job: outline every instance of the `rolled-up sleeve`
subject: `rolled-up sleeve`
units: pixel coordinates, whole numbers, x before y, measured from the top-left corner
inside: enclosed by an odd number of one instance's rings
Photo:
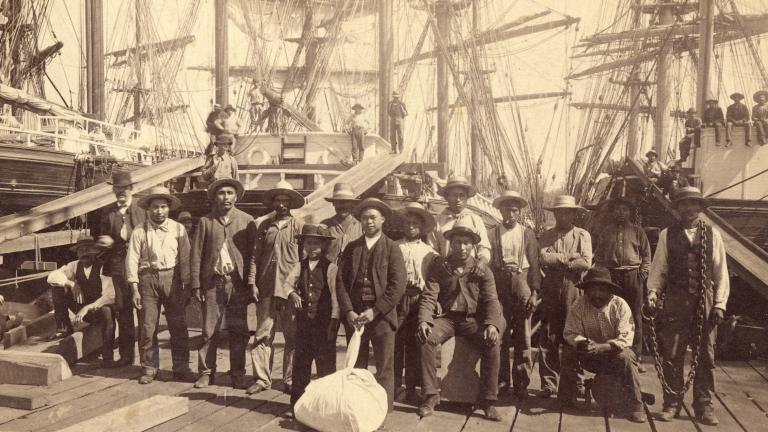
[[[582,302],[577,302],[568,313],[567,316],[563,333],[563,337],[568,344],[575,347],[578,342],[587,339],[584,333],[582,322],[583,322],[582,314],[583,314]]]
[[[139,264],[141,256],[141,252],[142,246],[145,241],[145,237],[144,230],[140,227],[133,230],[127,249],[125,264],[126,279],[128,283],[134,283],[138,284],[139,280],[138,273]]]
[[[74,276],[76,269],[78,261],[73,261],[53,271],[47,276],[47,283],[53,286],[66,287],[68,283],[74,281]]]
[[[667,251],[667,229],[665,229],[660,232],[658,243],[651,263],[649,276],[647,282],[648,293],[653,292],[659,296],[664,292],[668,272]]]
[[[102,273],[100,276],[101,282],[102,295],[91,304],[96,308],[99,308],[106,305],[110,305],[115,303],[115,298],[116,296],[113,282],[111,277],[106,276]]]
[[[337,264],[331,263],[328,268],[327,275],[327,279],[331,295],[332,306],[331,319],[340,319],[340,309],[337,295],[336,290],[336,280],[338,269]]]
[[[284,299],[288,299],[289,295],[295,291],[300,276],[301,270],[301,262],[299,262],[294,264],[283,282],[284,283],[277,284],[275,292],[275,295]]]
[[[624,300],[619,301],[615,303],[619,306],[617,311],[619,318],[617,325],[617,336],[614,338],[606,342],[622,350],[632,346],[635,330],[635,325],[630,307]]]

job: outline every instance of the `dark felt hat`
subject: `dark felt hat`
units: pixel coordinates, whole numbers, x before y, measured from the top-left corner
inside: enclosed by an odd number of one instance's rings
[[[436,221],[433,215],[418,202],[410,201],[411,202],[406,202],[403,208],[399,209],[398,213],[399,213],[401,217],[405,217],[408,214],[414,214],[419,216],[424,221],[424,225],[422,228],[422,233],[428,233],[435,229]]]
[[[654,150],[652,149],[647,152],[646,152],[645,156],[647,157],[651,155],[657,156],[658,158],[658,153]]]
[[[115,170],[117,171],[113,171],[111,179],[107,181],[108,184],[119,187],[125,187],[133,185],[135,183],[132,178],[131,172],[127,171],[119,171]]]
[[[191,220],[193,219],[191,214],[187,211],[183,211],[179,213],[176,219],[180,222],[184,221]]]
[[[284,195],[290,198],[289,207],[291,209],[297,209],[303,207],[306,203],[304,196],[297,192],[290,183],[284,180],[280,180],[275,186],[275,187],[265,192],[264,197],[264,204],[270,205],[276,196],[280,195]]]
[[[455,177],[450,177],[444,186],[438,190],[438,194],[444,198],[446,193],[450,188],[462,188],[466,190],[467,196],[468,198],[474,196],[477,192],[475,187],[463,176],[457,176]]]
[[[606,285],[613,291],[620,290],[619,286],[613,282],[609,270],[604,267],[597,266],[588,270],[582,282],[577,285],[580,289],[587,289],[593,286],[600,285]]]
[[[228,134],[221,134],[216,137],[216,139],[214,143],[216,145],[232,145],[234,141],[234,137],[232,135]]]
[[[176,197],[172,195],[167,187],[161,186],[155,186],[150,189],[148,194],[140,199],[138,203],[139,207],[147,210],[152,200],[157,199],[165,199],[168,203],[170,210],[177,210],[181,205],[181,201]]]
[[[695,108],[692,107],[690,108],[686,111],[686,113],[691,114],[695,114],[697,112]]]
[[[698,188],[692,186],[688,186],[678,189],[674,195],[672,203],[673,207],[677,207],[680,202],[687,200],[692,200],[699,201],[703,207],[709,207],[709,201],[705,198],[703,196],[701,192]]]
[[[732,100],[737,101],[739,101],[745,99],[745,97],[742,93],[736,92],[729,96]]]
[[[213,200],[215,196],[218,189],[222,186],[231,186],[235,188],[238,200],[242,198],[244,194],[244,187],[240,181],[236,179],[230,178],[223,178],[215,181],[208,186],[207,191],[209,200]]]
[[[301,234],[298,236],[301,238],[312,237],[321,239],[326,240],[333,240],[334,238],[329,232],[326,226],[323,225],[305,224],[302,228]]]
[[[81,234],[74,245],[69,248],[73,253],[86,247],[91,254],[98,254],[111,248],[114,242],[112,238],[106,235],[102,236],[99,236],[98,240],[94,240],[90,235]]]
[[[370,208],[374,208],[380,211],[385,218],[388,218],[392,212],[391,207],[384,202],[379,199],[375,198],[366,198],[358,203],[354,210],[354,215],[358,220],[363,210]]]
[[[352,110],[357,111],[361,111],[365,109],[366,108],[359,103],[356,103],[356,104],[352,106]]]

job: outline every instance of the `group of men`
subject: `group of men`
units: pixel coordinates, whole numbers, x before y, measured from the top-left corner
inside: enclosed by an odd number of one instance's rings
[[[305,198],[283,180],[265,193],[264,204],[273,212],[259,223],[234,206],[245,191],[237,179],[219,178],[207,188],[212,211],[198,220],[191,238],[185,226],[167,217],[181,203],[162,186],[135,202],[129,173],[115,173],[112,184],[118,202],[106,209],[96,239],[85,239],[74,247],[79,259],[50,274],[61,335],[72,332],[68,309],[76,313],[76,320],[103,324],[105,332],[103,359],[106,366],[130,366],[134,358],[133,308],[139,311],[139,350],[143,385],[154,381],[159,367],[157,329],[161,306],[169,326],[173,379],[194,381],[199,389],[215,383],[221,329],[228,331],[231,385],[252,395],[272,387],[275,329],[281,327],[285,341],[282,366],[284,387],[295,404],[309,383],[313,361],[320,377],[335,371],[337,329],[343,324],[348,339],[356,329],[364,329],[356,367],[367,368],[372,344],[376,380],[386,391],[390,411],[397,395],[418,404],[421,417],[431,415],[440,401],[435,352],[452,336],[466,336],[481,352],[479,407],[490,421],[502,419],[494,404],[501,389],[526,398],[533,362],[531,351],[531,316],[538,307],[541,316],[539,368],[543,397],[555,396],[569,408],[583,389],[582,370],[591,370],[621,390],[614,399],[631,421],[645,421],[638,378],[638,356],[642,347],[641,312],[645,299],[653,307],[664,297],[659,337],[669,389],[682,389],[682,370],[687,345],[693,345],[697,298],[703,298],[707,316],[694,385],[694,410],[704,424],[717,424],[712,408],[713,328],[722,320],[729,289],[725,255],[719,232],[698,219],[707,202],[695,188],[681,188],[673,202],[682,222],[662,231],[654,259],[644,229],[631,223],[632,204],[622,199],[610,201],[614,221],[593,241],[588,231],[573,225],[580,208],[572,196],[559,196],[550,208],[557,224],[539,237],[521,222],[526,200],[516,191],[506,191],[493,201],[503,221],[489,231],[482,217],[466,206],[477,189],[462,177],[451,178],[439,191],[448,206],[436,217],[416,201],[395,210],[376,198],[358,199],[350,184],[338,183],[329,199],[336,214],[317,225],[303,223],[291,213],[305,204]],[[201,303],[203,325],[197,375],[190,372],[185,307],[192,297]],[[681,404],[677,393],[665,393],[662,419],[671,420]],[[119,326],[119,360],[113,360],[114,316]],[[247,307],[256,302],[256,329],[248,329]],[[385,222],[403,235],[396,242],[382,231]],[[246,380],[247,350],[253,365],[253,382]],[[515,352],[510,368],[509,348]]]
[[[749,108],[742,102],[746,96],[737,92],[730,95],[733,103],[727,107],[725,117],[722,110],[718,105],[718,100],[714,98],[707,99],[701,117],[697,116],[696,108],[689,108],[686,113],[685,128],[685,134],[679,143],[680,155],[679,162],[687,161],[691,147],[700,147],[700,132],[703,127],[709,127],[714,129],[716,146],[721,147],[721,129],[725,128],[726,147],[732,146],[733,127],[743,127],[745,134],[745,146],[751,146],[751,129],[753,125],[756,129],[757,138],[760,145],[768,144],[768,90],[759,90],[753,94],[753,99],[756,104],[752,109],[751,118]]]
[[[344,131],[349,134],[352,142],[352,163],[357,164],[363,159],[364,151],[364,139],[371,129],[371,125],[365,114],[365,107],[357,102],[352,108],[353,113],[347,118],[344,124]],[[404,125],[405,119],[408,115],[408,111],[398,92],[394,91],[392,94],[392,98],[387,108],[387,113],[389,118],[390,124],[389,130],[392,154],[402,153],[404,144]]]

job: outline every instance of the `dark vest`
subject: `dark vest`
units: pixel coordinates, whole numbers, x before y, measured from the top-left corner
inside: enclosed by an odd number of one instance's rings
[[[79,262],[78,262],[75,274],[75,281],[83,292],[85,304],[89,304],[101,297],[102,293],[101,278],[102,262],[98,260],[95,260],[90,273],[90,276],[86,278],[83,268],[84,266]]]
[[[667,237],[668,271],[668,286],[673,289],[682,289],[692,293],[697,293],[701,288],[699,282],[701,267],[700,253],[702,249],[700,231],[697,230],[693,243],[691,244],[685,234],[684,229],[680,224],[668,227]],[[712,230],[711,225],[705,225],[706,235],[706,258],[705,285],[707,289],[712,289],[713,271],[713,256],[712,251],[713,247]]]
[[[311,271],[309,267],[309,260],[305,259],[301,261],[301,272],[297,289],[304,305],[302,312],[306,313],[307,319],[330,319],[332,310],[332,302],[330,289],[327,278],[327,273],[330,262],[325,256],[320,258],[317,266]]]
[[[365,307],[371,306],[376,300],[375,288],[373,284],[373,248],[378,247],[378,242],[369,250],[364,243],[361,254],[361,262],[364,266],[359,269],[355,279],[353,292],[355,293],[353,300],[356,306]]]

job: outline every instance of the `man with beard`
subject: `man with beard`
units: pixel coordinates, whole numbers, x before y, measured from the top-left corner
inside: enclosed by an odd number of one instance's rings
[[[611,293],[622,288],[612,282],[609,271],[601,267],[595,267],[587,272],[585,280],[578,286],[585,291],[585,295],[576,300],[567,316],[564,332],[566,344],[563,349],[562,378],[560,384],[562,396],[572,402],[575,398],[578,365],[596,374],[594,391],[599,393],[596,398],[603,408],[609,409],[615,407],[623,411],[630,422],[643,423],[647,421],[644,409],[635,355],[631,348],[634,335],[635,324],[629,305],[621,298]]]
[[[526,397],[532,368],[531,345],[531,316],[538,302],[538,296],[541,285],[541,274],[539,266],[539,246],[534,232],[520,223],[521,209],[527,206],[527,201],[516,191],[508,190],[494,200],[493,205],[500,210],[503,222],[489,232],[489,240],[492,246],[491,268],[493,269],[497,293],[502,306],[505,321],[512,332],[511,337],[509,331],[503,333],[501,349],[501,362],[499,380],[502,389],[508,389],[511,383],[515,395],[519,398]],[[514,346],[514,357],[512,377],[510,377],[509,347]]]
[[[435,362],[436,352],[445,341],[455,336],[465,336],[481,350],[480,393],[477,399],[479,408],[483,410],[486,418],[493,421],[499,421],[503,418],[494,405],[498,397],[498,378],[500,358],[500,333],[504,332],[505,326],[492,272],[486,264],[472,257],[472,252],[481,239],[467,219],[458,223],[444,234],[450,243],[450,256],[436,258],[427,273],[427,284],[419,301],[418,333],[421,344],[420,352],[424,400],[419,408],[420,417],[430,416],[440,401]]]
[[[684,187],[674,195],[673,206],[680,216],[680,222],[662,230],[651,266],[648,282],[648,303],[653,308],[663,297],[663,308],[658,319],[662,325],[659,335],[664,374],[671,390],[678,392],[683,390],[683,368],[688,345],[694,346],[700,330],[702,339],[699,346],[698,361],[693,384],[693,406],[697,421],[707,425],[718,425],[712,402],[714,391],[714,346],[717,326],[723,321],[730,290],[730,283],[725,248],[719,231],[700,219],[700,214],[709,204],[696,187]],[[670,421],[679,411],[682,402],[677,395],[665,391],[661,420]],[[697,320],[698,313],[697,306],[701,300],[704,309],[703,322]]]
[[[95,236],[108,235],[114,240],[113,247],[107,253],[105,257],[105,274],[111,276],[115,291],[115,311],[117,315],[118,340],[120,359],[112,364],[117,367],[130,365],[134,363],[136,341],[134,311],[131,288],[126,279],[125,262],[129,242],[134,228],[144,225],[146,218],[146,211],[138,206],[133,200],[133,182],[130,172],[120,171],[114,171],[111,179],[108,183],[112,185],[113,192],[116,198],[116,203],[109,205],[103,210],[101,220]]]
[[[161,305],[164,309],[170,337],[174,381],[191,382],[196,380],[189,367],[189,340],[185,310],[189,297],[190,275],[190,244],[185,228],[179,223],[168,218],[169,211],[176,210],[181,204],[178,198],[174,197],[166,187],[158,186],[150,189],[149,194],[139,202],[139,206],[148,211],[149,219],[134,229],[129,244],[126,259],[126,280],[131,284],[133,305],[140,311],[141,320],[140,349],[143,374],[139,380],[139,384],[148,384],[154,381],[159,368],[159,351],[157,336]]]
[[[291,270],[300,260],[297,239],[301,232],[303,223],[292,216],[291,210],[301,208],[305,203],[305,198],[286,181],[281,181],[265,193],[264,204],[272,208],[274,215],[262,221],[257,230],[251,255],[248,282],[249,289],[257,307],[257,327],[253,345],[250,351],[253,364],[255,382],[246,390],[249,395],[271,388],[272,382],[271,375],[273,363],[272,344],[274,339],[276,323],[281,327],[285,341],[282,366],[284,390],[289,393],[292,382],[292,363],[294,347],[295,313],[293,303],[283,296],[284,291],[276,288],[284,285]]]
[[[615,293],[625,300],[631,309],[634,321],[636,325],[632,347],[638,360],[642,354],[642,309],[644,302],[644,286],[649,274],[651,262],[651,249],[646,233],[642,227],[631,222],[630,215],[633,208],[632,203],[623,198],[612,199],[608,204],[613,216],[613,221],[599,234],[596,244],[595,264],[609,269],[611,278],[619,288]],[[644,368],[640,367],[640,372],[645,372]]]
[[[562,195],[556,198],[553,206],[545,209],[553,212],[556,222],[556,226],[544,232],[540,239],[540,263],[544,273],[542,284],[542,300],[540,305],[542,324],[539,334],[540,352],[539,374],[541,379],[542,397],[549,397],[557,393],[560,368],[559,348],[563,343],[563,332],[566,316],[573,304],[583,293],[576,285],[581,279],[582,274],[592,266],[592,249],[591,238],[588,232],[574,225],[577,212],[584,209],[577,205],[574,196]],[[583,385],[579,379],[578,387],[579,393],[583,393]],[[565,404],[569,404],[570,400],[560,400]]]
[[[201,302],[203,324],[202,329],[203,342],[198,351],[198,368],[199,376],[195,384],[195,388],[203,388],[214,382],[220,329],[225,320],[228,333],[231,383],[234,388],[243,389],[247,387],[245,379],[245,352],[249,337],[247,322],[247,309],[251,295],[245,284],[247,269],[256,229],[251,216],[235,207],[235,203],[243,196],[244,188],[237,179],[219,179],[208,188],[208,197],[212,204],[212,212],[200,218],[192,243],[191,262],[191,294]]]
[[[352,214],[356,205],[360,202],[349,183],[340,182],[334,185],[333,194],[331,198],[325,198],[325,200],[332,203],[336,213],[330,218],[324,220],[319,224],[325,227],[334,238],[326,252],[326,257],[332,262],[338,264],[338,259],[348,244],[352,241],[360,237],[362,233],[359,221]]]
[[[447,208],[437,216],[437,227],[431,240],[433,245],[441,256],[447,256],[449,252],[449,242],[444,238],[444,233],[453,228],[455,224],[466,219],[465,223],[472,227],[480,235],[480,241],[476,246],[472,256],[487,264],[491,260],[491,246],[488,239],[487,229],[481,217],[466,207],[467,200],[476,194],[476,188],[468,182],[466,178],[460,176],[449,178],[445,186],[437,192],[447,201]]]
[[[345,329],[348,340],[352,335],[355,328],[365,327],[362,337],[359,354],[355,367],[365,369],[368,365],[369,344],[373,345],[374,359],[376,370],[376,381],[386,390],[388,402],[388,410],[392,412],[394,400],[394,355],[395,333],[398,323],[396,307],[405,291],[406,281],[406,274],[403,256],[398,246],[382,232],[382,227],[391,210],[387,204],[375,198],[369,198],[360,202],[354,213],[361,223],[363,236],[351,242],[341,255],[336,287],[341,316],[345,318]]]

